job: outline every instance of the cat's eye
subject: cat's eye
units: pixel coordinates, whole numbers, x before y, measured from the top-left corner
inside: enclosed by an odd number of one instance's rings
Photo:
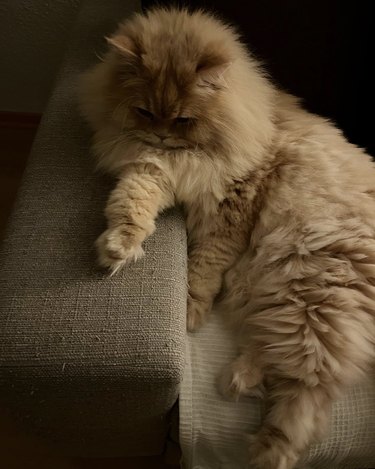
[[[175,117],[175,122],[179,124],[187,124],[192,122],[192,118],[189,117],[185,117],[181,116],[176,118]]]
[[[147,118],[147,119],[152,120],[154,117],[154,115],[149,111],[143,108],[137,107],[135,107],[136,112],[141,116]]]

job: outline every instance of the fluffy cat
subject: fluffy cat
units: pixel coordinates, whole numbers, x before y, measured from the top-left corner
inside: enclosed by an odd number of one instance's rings
[[[156,9],[125,21],[108,41],[109,50],[102,61],[85,75],[82,86],[82,108],[95,133],[93,147],[100,168],[118,177],[118,184],[109,198],[105,213],[109,227],[97,240],[99,263],[113,272],[143,254],[142,243],[155,229],[154,219],[161,211],[177,203],[185,206],[189,248],[187,327],[192,332],[204,323],[220,290],[220,307],[240,333],[239,357],[225,371],[221,380],[221,388],[227,395],[258,394],[260,386],[265,388],[268,410],[262,427],[249,443],[249,458],[253,467],[265,469],[288,469],[293,467],[311,442],[320,436],[326,427],[332,403],[346,387],[364,376],[374,357],[375,261],[375,167],[369,156],[345,140],[341,132],[326,120],[303,110],[297,99],[281,91],[269,81],[256,61],[248,52],[233,29],[207,13],[197,11]]]

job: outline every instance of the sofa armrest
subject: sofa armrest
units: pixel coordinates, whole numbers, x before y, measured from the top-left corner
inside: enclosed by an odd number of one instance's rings
[[[89,152],[89,134],[76,109],[76,87],[79,73],[94,60],[97,40],[108,34],[129,11],[129,3],[121,0],[85,1],[61,71],[38,133],[3,245],[0,260],[0,400],[28,429],[53,441],[73,455],[101,457],[159,453],[163,448],[167,424],[167,414],[177,397],[184,366],[185,343],[186,277],[186,237],[183,216],[176,210],[168,211],[157,221],[157,230],[145,245],[146,257],[112,277],[97,268],[94,241],[104,228],[103,207],[113,181],[95,174]]]

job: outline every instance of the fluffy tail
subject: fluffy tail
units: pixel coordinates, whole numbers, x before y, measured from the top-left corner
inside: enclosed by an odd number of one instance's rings
[[[327,428],[333,400],[321,386],[309,387],[305,384],[294,380],[286,380],[270,386],[269,391],[269,405],[267,414],[259,433],[250,437],[250,456],[252,467],[259,469],[290,469],[294,467],[301,455],[313,441],[321,436]]]

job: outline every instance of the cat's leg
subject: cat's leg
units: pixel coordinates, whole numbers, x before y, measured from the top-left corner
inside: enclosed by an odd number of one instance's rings
[[[188,211],[187,224],[189,239],[189,258],[188,271],[189,293],[187,317],[187,328],[191,331],[197,330],[205,321],[211,309],[214,299],[221,289],[224,273],[228,271],[241,256],[247,248],[249,244],[253,213],[251,206],[253,200],[256,195],[256,187],[241,180],[233,182],[232,186],[227,188],[226,196],[217,207],[217,211],[207,216],[200,207]]]
[[[255,397],[262,398],[264,395],[264,388],[263,383],[264,373],[258,356],[253,348],[248,347],[247,349],[241,351],[241,353],[235,360],[225,367],[223,371],[219,377],[218,384],[220,392],[226,397],[232,400],[238,400],[241,395],[249,397]]]
[[[220,231],[216,231],[215,235],[210,236],[208,235],[203,239],[195,242],[189,249],[188,274],[189,294],[187,308],[187,329],[190,331],[195,331],[204,323],[212,307],[213,302],[221,287],[224,273],[232,264],[238,256],[238,245],[233,247],[233,240],[220,236]]]
[[[370,257],[363,255],[364,262],[355,264],[355,268],[344,259],[339,259],[329,256],[323,257],[321,252],[315,257],[312,253],[308,256],[301,255],[296,264],[296,256],[289,258],[275,266],[270,277],[263,278],[258,274],[260,286],[255,285],[252,292],[259,292],[252,297],[249,309],[255,308],[246,319],[246,324],[252,332],[252,339],[260,353],[266,374],[268,410],[264,423],[250,445],[250,459],[256,469],[291,469],[316,438],[320,437],[326,428],[333,400],[339,397],[348,385],[352,385],[366,374],[374,353],[373,340],[375,333],[373,315],[375,292],[373,286],[365,280],[365,275],[375,271]],[[284,281],[285,276],[278,268],[293,272],[293,281]],[[284,268],[289,262],[295,268]]]
[[[209,243],[202,243],[189,251],[188,268],[188,278],[189,292],[187,306],[187,331],[196,331],[205,322],[206,318],[210,311],[215,297],[220,289],[222,281],[222,269],[220,263],[216,263],[215,255]]]
[[[153,233],[155,226],[154,220],[160,211],[173,204],[173,195],[165,175],[155,166],[151,164],[130,164],[124,171],[116,187],[110,195],[105,211],[108,224],[108,228],[98,239],[96,243],[99,264],[115,272],[129,261],[135,260],[143,254],[142,242]]]
[[[267,389],[268,409],[265,420],[258,434],[249,436],[249,451],[251,466],[257,469],[292,469],[311,442],[323,435],[327,428],[332,406],[332,399],[322,386],[310,387],[295,380],[286,379],[277,381],[273,387]]]

